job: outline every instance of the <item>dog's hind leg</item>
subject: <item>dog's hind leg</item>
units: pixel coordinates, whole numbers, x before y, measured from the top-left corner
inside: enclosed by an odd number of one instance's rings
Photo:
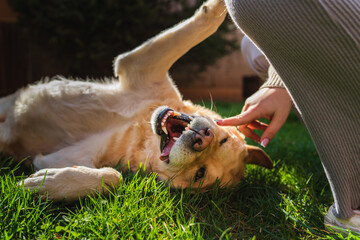
[[[118,56],[114,63],[114,74],[120,78],[125,88],[147,87],[144,81],[156,81],[163,80],[171,66],[176,61],[190,49],[214,33],[223,21],[226,15],[226,8],[223,0],[207,0],[197,11],[192,17],[159,34],[132,51]]]

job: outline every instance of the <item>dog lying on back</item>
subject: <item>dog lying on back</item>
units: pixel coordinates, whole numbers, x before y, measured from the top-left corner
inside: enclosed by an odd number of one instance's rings
[[[117,78],[102,82],[75,81],[56,77],[50,81],[30,86],[0,100],[0,151],[21,158],[27,156],[33,157],[33,164],[37,172],[20,183],[29,189],[39,188],[39,194],[55,200],[67,199],[72,200],[97,191],[106,191],[106,185],[116,186],[122,183],[121,174],[112,167],[123,166],[119,169],[137,171],[141,165],[148,171],[156,172],[160,180],[167,181],[175,188],[208,188],[217,181],[223,186],[238,183],[243,176],[245,164],[250,163],[272,168],[273,164],[269,157],[259,148],[245,144],[243,136],[233,127],[219,127],[213,120],[221,118],[217,113],[188,101],[184,101],[167,73],[173,63],[191,48],[215,32],[226,16],[226,10],[222,0],[209,0],[190,18],[152,38],[134,50],[118,56],[114,62],[114,72]]]

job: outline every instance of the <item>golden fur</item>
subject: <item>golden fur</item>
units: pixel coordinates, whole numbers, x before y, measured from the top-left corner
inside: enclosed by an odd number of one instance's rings
[[[5,98],[0,99],[0,151],[19,157],[29,156],[33,157],[33,164],[38,171],[20,183],[29,189],[39,188],[40,195],[48,194],[49,198],[56,200],[66,199],[71,200],[105,188],[103,183],[116,186],[121,183],[121,174],[112,168],[120,164],[124,171],[130,166],[132,171],[138,170],[140,165],[145,166],[147,171],[157,172],[160,180],[168,180],[173,187],[200,187],[205,189],[219,180],[222,186],[237,183],[243,176],[245,163],[253,163],[272,168],[272,163],[268,156],[259,148],[246,145],[243,136],[233,127],[218,127],[214,120],[221,118],[218,114],[208,109],[183,100],[168,74],[168,70],[174,62],[191,48],[212,34],[225,19],[226,11],[223,0],[209,0],[190,18],[156,36],[132,51],[118,56],[114,62],[114,71],[118,79],[112,79],[102,82],[76,81],[58,77],[51,80],[24,88]],[[163,153],[159,146],[162,139],[156,132],[156,126],[161,110],[167,109],[161,106],[168,106],[177,112],[189,115],[193,119],[173,146],[170,153]],[[172,135],[180,135],[178,130],[167,138],[175,141]],[[160,160],[160,154],[166,155]],[[181,125],[185,121],[178,121]]]

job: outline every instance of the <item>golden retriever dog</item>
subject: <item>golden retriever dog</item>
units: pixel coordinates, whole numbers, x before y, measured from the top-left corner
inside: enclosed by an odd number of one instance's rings
[[[217,182],[223,187],[238,183],[244,174],[244,166],[249,163],[256,164],[269,168],[273,166],[271,159],[259,148],[245,144],[243,135],[234,127],[219,127],[213,119],[221,119],[217,113],[184,100],[168,74],[171,65],[191,48],[215,32],[226,16],[226,10],[223,0],[209,0],[190,18],[163,32],[131,51],[117,56],[114,62],[114,72],[117,78],[101,82],[75,81],[58,77],[47,81],[26,87],[7,97],[0,99],[0,151],[21,158],[27,156],[32,157],[34,169],[38,171],[18,184],[30,190],[37,188],[39,194],[54,200],[73,200],[98,191],[106,191],[108,185],[115,187],[122,183],[121,173],[113,168],[120,165],[120,171],[137,171],[141,166],[147,171],[157,173],[159,179],[167,182],[174,188],[200,188],[205,190]]]

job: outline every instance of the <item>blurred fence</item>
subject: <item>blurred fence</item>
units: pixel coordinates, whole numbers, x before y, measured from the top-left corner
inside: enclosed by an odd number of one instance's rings
[[[43,51],[40,46],[33,45],[25,38],[20,30],[16,27],[15,23],[16,17],[6,5],[4,0],[0,0],[0,96],[5,96],[28,84],[39,80],[43,77],[61,74],[67,75],[66,69],[61,66],[53,66],[46,60],[52,57],[51,53]],[[217,61],[215,65],[207,68],[206,71],[194,76],[188,76],[185,68],[180,72],[171,72],[175,82],[186,99],[197,100],[207,100],[212,99],[216,101],[241,101],[246,97],[253,93],[259,86],[261,82],[243,60],[240,50],[237,50]],[[234,30],[234,37],[240,40],[242,36],[240,32]]]
[[[0,23],[0,90],[0,97],[11,93],[17,89],[25,85],[30,82],[29,75],[31,71],[28,66],[29,52],[28,45],[25,39],[22,39],[14,24],[8,23]]]

